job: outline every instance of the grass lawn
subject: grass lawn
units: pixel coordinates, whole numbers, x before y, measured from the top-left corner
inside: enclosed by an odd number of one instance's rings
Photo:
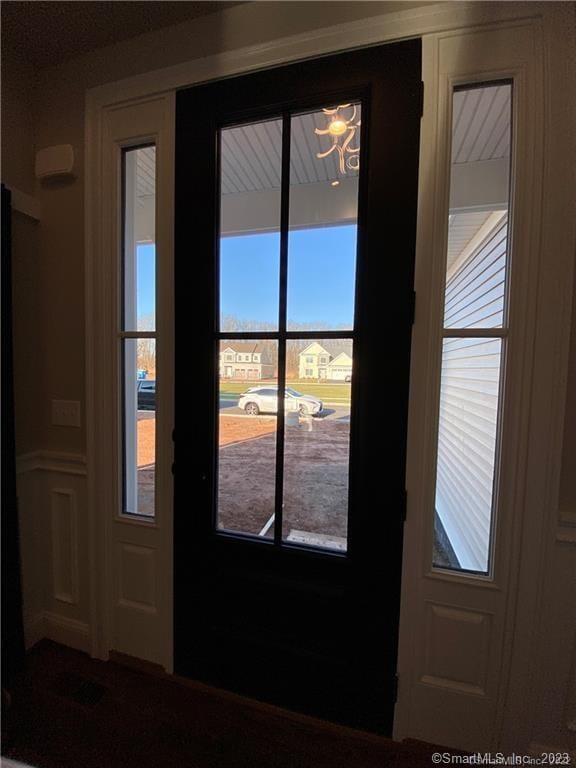
[[[351,383],[336,383],[332,382],[326,383],[292,380],[287,382],[287,386],[303,394],[317,397],[327,402],[336,402],[349,403],[351,396]],[[241,381],[225,380],[223,378],[220,382],[220,395],[237,395],[242,393],[251,387],[256,386],[264,386],[268,383],[275,383],[277,382],[255,381]]]

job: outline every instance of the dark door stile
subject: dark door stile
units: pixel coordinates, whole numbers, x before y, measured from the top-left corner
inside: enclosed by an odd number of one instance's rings
[[[175,672],[315,716],[391,735],[394,708],[403,531],[407,416],[421,102],[421,40],[409,41],[331,56],[198,86],[178,92],[176,104],[175,284],[176,346],[175,390],[176,410],[174,541]],[[217,382],[219,190],[218,129],[343,102],[362,101],[361,170],[359,184],[355,336],[351,418],[348,551],[346,555],[215,531]],[[186,358],[193,348],[196,374],[191,381]]]

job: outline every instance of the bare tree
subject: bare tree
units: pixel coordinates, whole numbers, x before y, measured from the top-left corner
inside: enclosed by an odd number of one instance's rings
[[[137,341],[137,367],[141,370],[145,370],[150,373],[155,373],[156,367],[156,340],[148,338],[139,338]],[[148,313],[138,316],[138,330],[147,331],[151,331],[155,329],[155,317],[153,313]]]
[[[137,341],[137,365],[138,369],[143,369],[150,373],[156,371],[156,340],[148,338],[139,338]]]
[[[352,357],[352,341],[347,339],[325,340],[321,339],[321,332],[328,329],[333,330],[342,326],[330,326],[324,322],[309,322],[305,323],[288,320],[288,328],[292,331],[318,331],[317,341],[325,348],[332,358],[344,351]],[[276,331],[278,327],[275,323],[244,318],[240,318],[235,315],[222,315],[221,328],[223,332],[246,331]],[[286,350],[286,375],[288,379],[294,379],[299,377],[299,367],[300,353],[313,341],[308,338],[297,338],[288,340]],[[267,352],[269,357],[276,363],[278,356],[277,342],[273,340],[263,339],[258,341],[261,348]],[[342,330],[350,330],[343,326]]]

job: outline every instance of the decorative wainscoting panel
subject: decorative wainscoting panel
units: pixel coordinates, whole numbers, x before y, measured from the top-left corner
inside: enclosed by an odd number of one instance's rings
[[[486,695],[486,684],[489,656],[489,643],[491,631],[491,617],[488,613],[473,611],[454,606],[435,604],[429,601],[426,607],[425,654],[424,667],[421,682],[430,684],[469,694]]]
[[[90,651],[88,542],[89,532],[86,511],[86,459],[81,455],[46,451],[40,451],[17,457],[17,472],[23,591],[25,640],[28,648],[44,637],[84,651]]]
[[[53,598],[61,602],[77,605],[79,593],[78,576],[78,546],[77,523],[77,499],[76,492],[70,488],[53,488],[51,492],[51,522],[53,577]]]
[[[161,651],[165,630],[162,620],[160,591],[161,587],[161,578],[157,528],[153,525],[142,525],[129,519],[118,517],[113,524],[113,558],[111,572],[112,581],[110,626],[111,630],[110,647],[117,651],[155,663],[162,663]]]
[[[119,554],[118,571],[120,575],[118,601],[119,605],[149,613],[157,614],[156,599],[156,550],[151,547],[136,545],[126,542],[119,542]]]

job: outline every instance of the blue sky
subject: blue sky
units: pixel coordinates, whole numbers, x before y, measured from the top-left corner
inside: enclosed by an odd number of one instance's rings
[[[335,328],[352,325],[354,300],[353,296],[356,256],[356,224],[294,231],[290,233],[289,244],[288,301],[288,319],[297,323],[320,323]],[[221,314],[234,315],[240,319],[277,323],[278,307],[279,233],[265,233],[254,235],[227,237],[221,240]],[[138,317],[155,312],[155,245],[138,245],[137,258]]]
[[[137,250],[137,300],[138,304],[137,311],[138,317],[155,312],[155,244],[148,244],[146,245],[138,245]]]
[[[323,323],[335,328],[344,326],[351,327],[353,317],[356,252],[356,224],[294,231],[289,236],[288,293],[288,320],[299,323]],[[254,235],[229,237],[221,239],[221,313],[239,318],[277,323],[278,307],[279,233],[267,233]]]

